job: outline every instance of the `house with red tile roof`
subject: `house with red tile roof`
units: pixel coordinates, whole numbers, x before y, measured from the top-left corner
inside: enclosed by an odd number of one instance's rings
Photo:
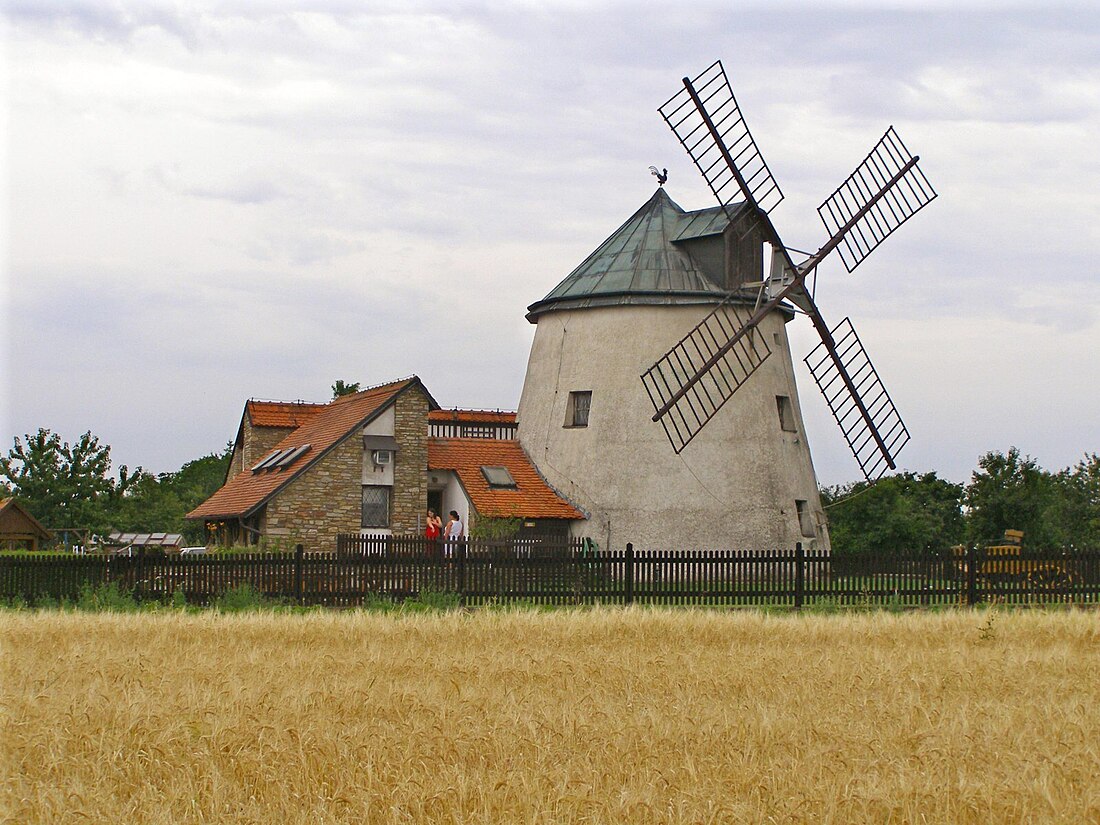
[[[226,484],[187,516],[205,522],[210,544],[303,546],[310,551],[334,550],[337,535],[355,533],[401,535],[422,533],[427,507],[443,515],[454,509],[471,528],[486,518],[516,518],[527,532],[564,534],[585,515],[550,488],[518,444],[514,411],[442,410],[416,376],[317,404],[248,400],[241,418]]]

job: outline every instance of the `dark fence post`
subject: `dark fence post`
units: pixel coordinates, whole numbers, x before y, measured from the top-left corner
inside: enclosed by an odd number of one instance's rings
[[[133,592],[135,600],[142,600],[145,588],[146,550],[145,545],[139,545],[137,549],[137,557],[136,574],[134,580],[134,587]]]
[[[298,543],[295,549],[294,569],[295,585],[295,599],[299,604],[303,604],[304,578],[303,564],[304,554],[304,549],[303,544]]]
[[[627,543],[624,559],[624,604],[632,604],[634,600],[634,549],[632,543]]]
[[[797,541],[795,551],[795,578],[794,607],[797,611],[803,608],[805,580],[805,556],[803,544]]]
[[[455,541],[454,552],[456,560],[456,568],[457,588],[461,606],[466,606],[466,570],[467,548],[466,542],[464,538],[460,538]]]
[[[967,561],[966,566],[966,572],[967,602],[968,606],[975,606],[978,602],[977,577],[978,554],[976,546],[972,545],[967,547],[966,557]]]

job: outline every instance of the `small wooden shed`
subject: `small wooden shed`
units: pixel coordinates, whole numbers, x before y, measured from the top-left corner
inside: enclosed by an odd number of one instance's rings
[[[2,498],[0,502],[0,550],[12,551],[17,550],[38,551],[40,542],[52,539],[52,533],[47,529],[13,498]]]

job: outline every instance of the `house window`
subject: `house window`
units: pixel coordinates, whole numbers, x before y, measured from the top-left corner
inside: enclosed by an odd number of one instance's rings
[[[776,400],[780,424],[783,431],[791,432],[795,432],[796,430],[793,408],[791,400],[788,396],[776,396]]]
[[[366,528],[379,528],[388,529],[390,525],[390,504],[391,490],[390,486],[370,485],[364,485],[362,489],[362,516],[361,527]]]
[[[796,500],[796,510],[800,526],[800,530],[803,537],[812,538],[816,537],[815,527],[812,516],[808,506],[808,502],[804,500]]]
[[[482,466],[481,471],[491,489],[517,489],[517,484],[507,467],[501,466]]]
[[[565,427],[588,427],[592,391],[575,391],[569,393]]]

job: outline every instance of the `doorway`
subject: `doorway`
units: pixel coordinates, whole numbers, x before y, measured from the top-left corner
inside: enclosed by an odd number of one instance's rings
[[[435,490],[429,489],[427,493],[427,508],[431,510],[442,518],[444,517],[443,506],[443,490],[439,489]]]

